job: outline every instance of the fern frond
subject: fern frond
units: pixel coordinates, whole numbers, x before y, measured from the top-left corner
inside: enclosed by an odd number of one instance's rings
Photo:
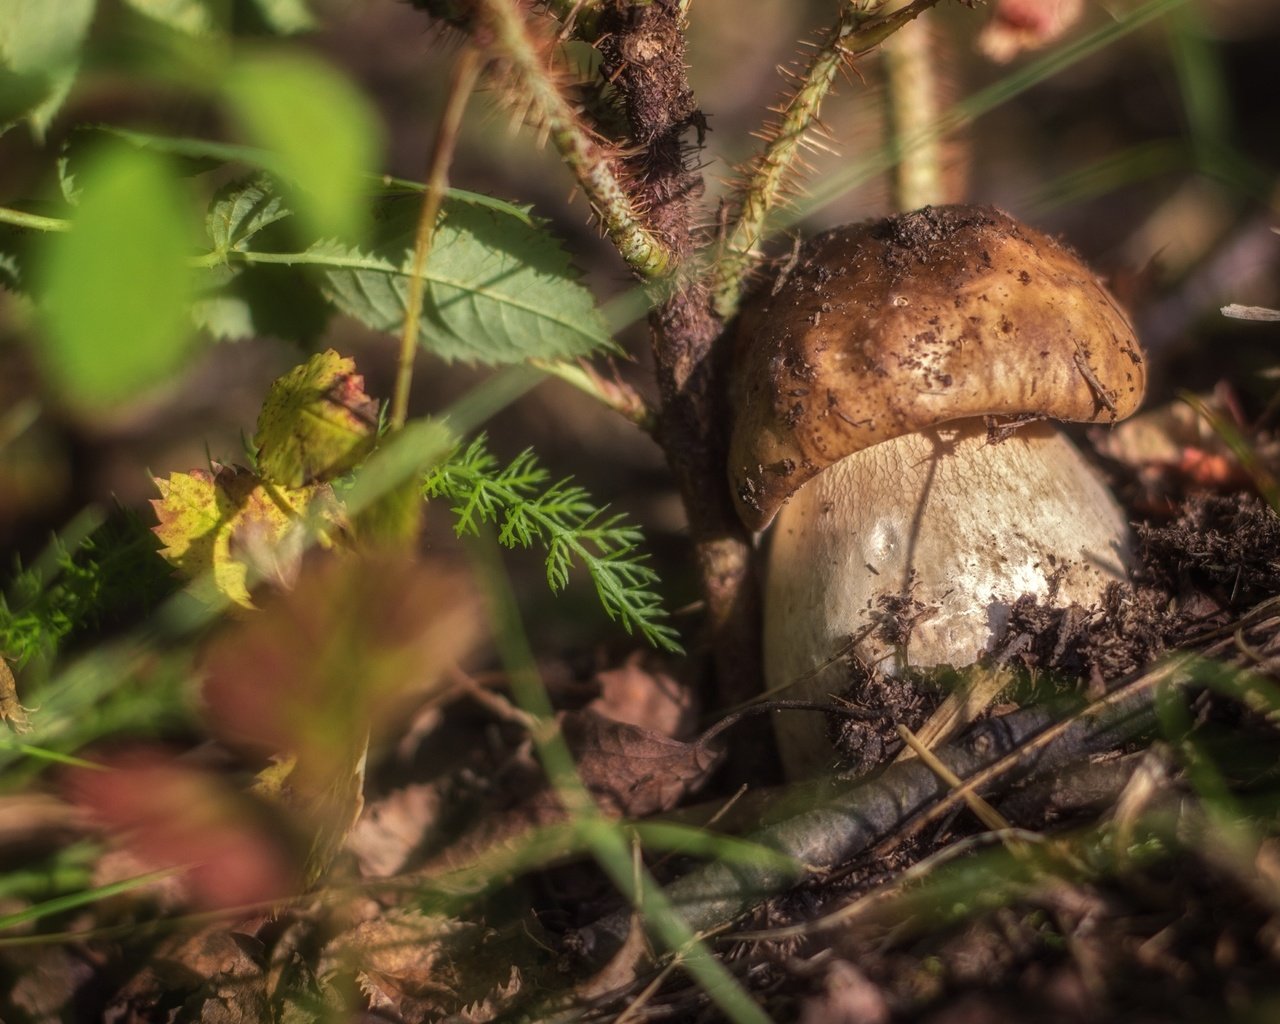
[[[596,504],[586,490],[567,478],[554,482],[529,449],[522,452],[503,468],[488,450],[483,435],[436,467],[423,484],[426,497],[447,499],[456,518],[455,531],[458,535],[477,534],[482,523],[497,526],[499,543],[508,548],[544,546],[546,579],[555,594],[567,587],[575,561],[588,571],[607,616],[619,622],[628,633],[637,632],[654,646],[676,653],[682,652],[676,631],[663,620],[668,617],[654,588],[660,580],[639,549],[643,539],[641,531],[620,515]]]

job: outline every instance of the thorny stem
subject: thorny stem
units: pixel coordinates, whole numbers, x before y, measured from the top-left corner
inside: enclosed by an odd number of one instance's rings
[[[646,226],[607,149],[579,119],[547,65],[542,47],[533,39],[521,5],[514,0],[477,0],[476,6],[483,24],[493,36],[489,42],[493,53],[508,62],[519,81],[522,102],[527,105],[532,123],[545,132],[582,188],[606,232],[629,267],[643,280],[656,281],[668,275],[674,266],[671,249]]]
[[[389,420],[390,427],[396,431],[405,425],[415,356],[418,345],[418,331],[425,286],[424,271],[434,237],[436,223],[447,187],[447,175],[459,134],[463,115],[483,65],[479,51],[472,45],[462,50],[453,68],[447,100],[432,147],[422,209],[415,237],[415,244],[409,278],[404,322]]]
[[[778,108],[783,121],[766,129],[770,140],[752,164],[749,179],[739,193],[737,216],[725,233],[708,279],[717,314],[726,319],[736,311],[744,282],[760,258],[756,248],[764,233],[768,216],[777,205],[802,148],[813,144],[812,137],[818,129],[820,107],[841,68],[853,57],[881,43],[939,0],[915,0],[880,18],[881,3],[868,11],[850,0],[844,0],[837,19],[790,97]]]

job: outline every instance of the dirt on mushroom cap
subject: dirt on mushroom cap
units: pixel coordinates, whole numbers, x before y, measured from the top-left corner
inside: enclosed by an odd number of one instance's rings
[[[1093,274],[1068,247],[990,207],[937,207],[827,232],[805,244],[793,266],[748,302],[738,320],[732,397],[735,413],[729,469],[740,514],[749,527],[762,528],[798,486],[843,457],[893,437],[971,416],[1033,416],[1088,422],[1119,420],[1135,410],[1145,390],[1145,363],[1127,316]]]

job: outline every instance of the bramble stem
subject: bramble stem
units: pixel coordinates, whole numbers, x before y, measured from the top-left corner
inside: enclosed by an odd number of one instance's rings
[[[652,281],[664,278],[674,268],[671,249],[646,227],[617,171],[617,164],[605,145],[581,122],[546,63],[543,49],[533,38],[521,6],[514,0],[477,0],[477,12],[492,38],[487,41],[493,54],[507,61],[518,79],[520,100],[528,105],[532,122],[544,131],[579,184],[607,234],[628,266],[642,279]]]
[[[424,271],[434,237],[436,224],[447,187],[447,173],[455,150],[466,105],[478,79],[483,64],[479,51],[468,45],[460,54],[453,68],[446,103],[432,147],[422,209],[415,237],[414,253],[410,270],[404,322],[389,420],[392,429],[397,430],[405,425],[415,356],[418,345],[418,331],[425,286]]]
[[[778,108],[782,115],[781,122],[765,127],[770,141],[751,163],[747,184],[738,192],[737,215],[720,244],[708,278],[717,314],[726,319],[736,311],[744,281],[760,258],[756,247],[764,236],[767,218],[778,203],[787,177],[792,173],[800,150],[805,146],[817,127],[821,105],[842,66],[853,57],[883,42],[939,0],[914,0],[899,9],[881,16],[882,4],[869,11],[858,8],[853,2],[842,3],[838,17],[789,98]]]

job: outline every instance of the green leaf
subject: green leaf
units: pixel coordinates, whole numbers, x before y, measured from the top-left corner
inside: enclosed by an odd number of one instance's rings
[[[381,131],[373,108],[339,71],[318,59],[298,53],[261,53],[239,60],[223,84],[224,98],[248,139],[279,157],[279,172],[294,189],[293,204],[315,237],[337,236],[348,238],[357,236],[365,221],[364,186],[360,176],[378,164]]]
[[[376,439],[379,412],[378,403],[365,394],[363,378],[355,372],[354,361],[328,349],[274,381],[262,408],[254,441],[257,448],[259,469],[268,480],[291,487],[330,480],[355,468],[372,449]]]
[[[533,358],[556,359],[578,357],[611,346],[610,335],[589,291],[581,285],[559,241],[539,224],[489,206],[452,199],[444,205],[424,275],[426,285],[420,342],[443,359],[504,365]],[[375,244],[367,251],[324,241],[307,252],[310,261],[328,265],[326,293],[338,308],[376,329],[399,332],[405,316],[419,201],[393,200],[384,205]]]
[[[0,0],[0,62],[11,74],[4,83],[6,100],[3,106],[6,125],[25,115],[37,134],[42,136],[70,89],[78,69],[81,46],[93,17],[97,0]],[[16,86],[22,102],[15,105],[8,90]]]
[[[175,30],[194,36],[210,35],[216,26],[216,20],[210,3],[206,0],[124,0],[127,5],[142,15]]]
[[[677,631],[664,621],[668,616],[653,588],[660,580],[640,551],[641,532],[619,515],[605,516],[605,509],[596,505],[584,489],[565,480],[553,483],[528,449],[502,469],[481,436],[432,470],[424,481],[424,494],[430,498],[441,497],[453,502],[457,535],[477,534],[482,523],[498,524],[498,541],[507,548],[542,546],[546,549],[545,569],[549,588],[556,593],[566,588],[575,558],[585,566],[595,585],[597,596],[608,617],[621,623],[626,632],[638,632],[655,647],[681,654]]]
[[[177,369],[187,353],[190,330],[188,311],[192,288],[188,227],[189,213],[184,196],[164,162],[152,154],[116,147],[101,152],[81,173],[82,198],[70,232],[43,238],[42,294],[47,331],[39,354],[48,372],[71,398],[90,404],[106,404],[134,397],[139,389],[164,379]]]
[[[285,35],[309,30],[315,26],[315,20],[305,0],[255,0],[255,4],[261,17],[274,32]]]
[[[237,182],[220,189],[210,206],[206,218],[206,226],[211,243],[216,251],[223,253],[233,249],[242,251],[246,249],[248,241],[265,228],[290,216],[290,212],[279,195],[272,190],[269,183],[261,179],[245,182]]]

